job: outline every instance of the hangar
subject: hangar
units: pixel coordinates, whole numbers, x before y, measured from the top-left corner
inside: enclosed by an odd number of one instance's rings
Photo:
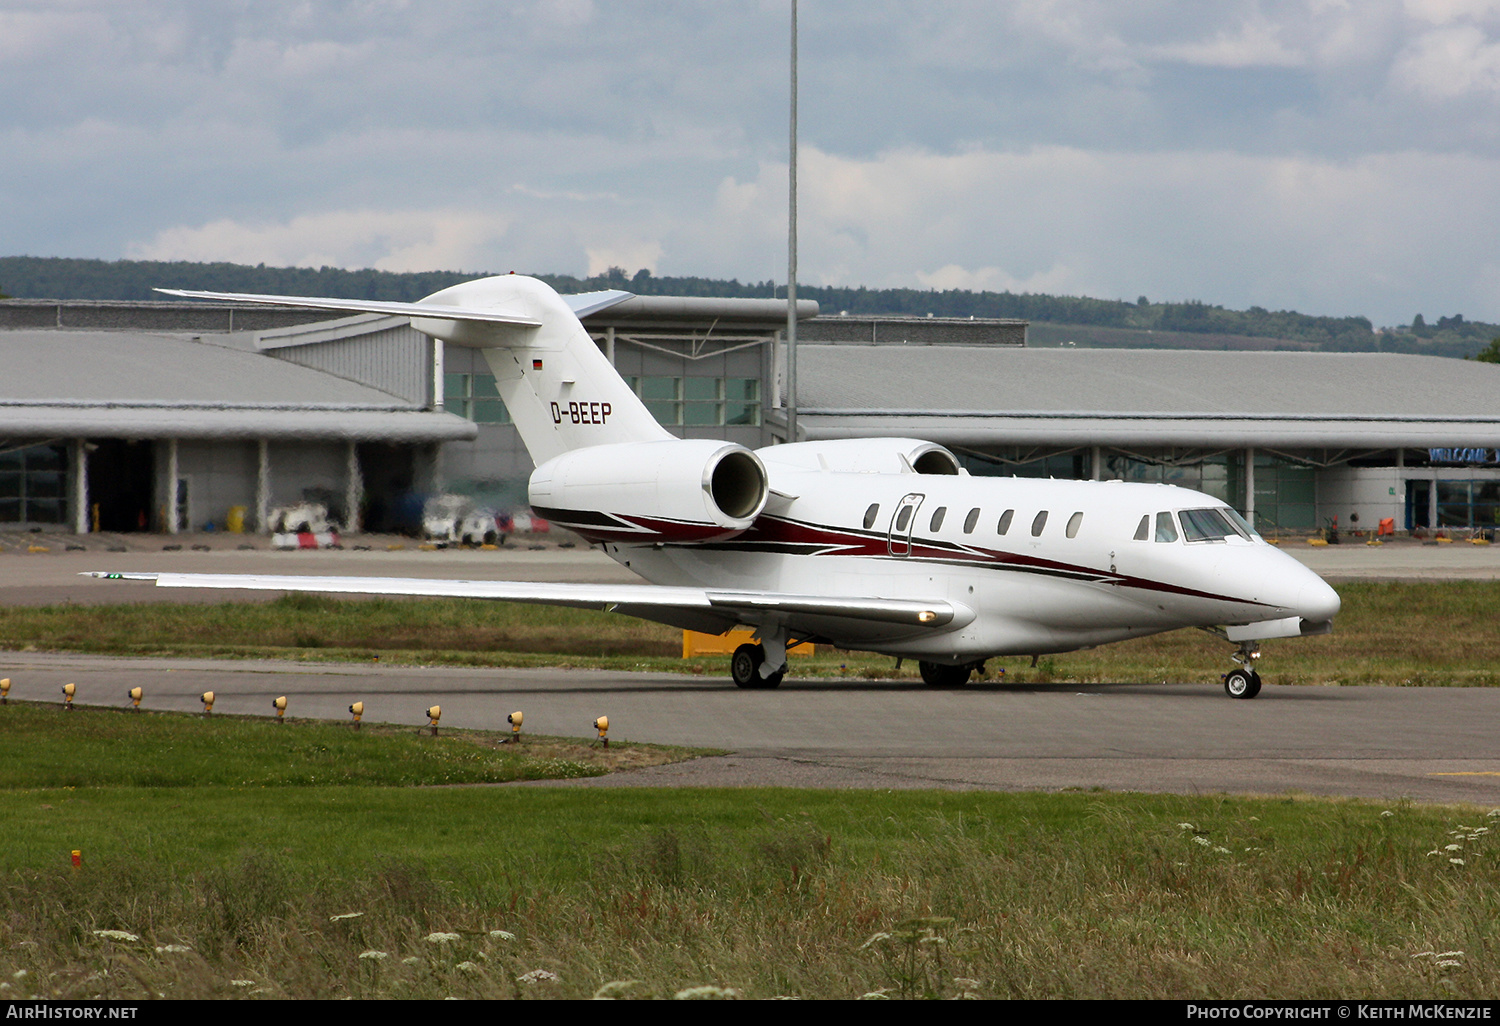
[[[169,532],[222,524],[241,506],[252,529],[264,529],[268,508],[305,499],[323,501],[354,527],[395,530],[425,494],[454,490],[501,509],[523,505],[530,465],[482,359],[471,349],[436,345],[401,318],[372,315],[333,318],[313,310],[195,303],[7,300],[0,303],[0,529]],[[1492,530],[1500,513],[1500,366],[1409,355],[1029,348],[1024,321],[820,316],[815,303],[798,308],[798,436],[804,440],[880,434],[925,437],[954,449],[971,473],[1160,481],[1196,488],[1227,500],[1265,530],[1305,531],[1331,522],[1372,528],[1388,516],[1407,529]],[[779,300],[637,297],[584,320],[589,332],[660,421],[680,436],[724,438],[757,448],[785,437],[785,303]]]

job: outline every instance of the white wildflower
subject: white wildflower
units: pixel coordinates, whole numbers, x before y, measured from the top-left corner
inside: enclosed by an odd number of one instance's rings
[[[1440,960],[1435,964],[1439,967],[1447,968],[1448,967],[1461,967],[1462,963],[1456,960]]]
[[[330,922],[336,922],[344,920],[348,920],[364,916],[364,912],[352,912],[330,916]]]
[[[488,936],[493,939],[497,939],[507,941],[515,941],[516,935],[509,931],[496,929],[489,931]]]
[[[1426,854],[1429,856],[1440,856],[1443,852],[1439,849],[1433,849]]]
[[[891,934],[884,932],[878,932],[873,935],[861,946],[860,950],[867,949],[876,944],[891,939]]]
[[[1464,865],[1466,864],[1464,860],[1460,858],[1450,858],[1449,861],[1451,864],[1460,865]]]
[[[20,980],[25,978],[28,974],[27,970],[22,969],[13,973],[13,979]]]
[[[1214,846],[1212,850],[1217,853],[1230,854],[1230,851],[1226,848],[1219,846]]]
[[[890,1000],[888,989],[881,989],[875,991],[867,992],[861,995],[857,1000]]]
[[[1457,851],[1462,850],[1462,846],[1456,843],[1447,845],[1444,850],[1449,851]]]
[[[104,939],[126,942],[136,942],[140,940],[139,936],[125,931],[119,930],[108,929],[104,930],[93,930],[94,935]]]
[[[1500,808],[1496,808],[1498,809],[1493,809],[1486,814],[1488,818],[1500,818]]]
[[[1383,810],[1380,814],[1381,817],[1390,817],[1394,816],[1394,812],[1391,810]]]
[[[517,977],[517,981],[522,983],[531,984],[546,982],[555,982],[560,979],[558,975],[545,969],[536,969]]]
[[[1415,958],[1428,957],[1436,957],[1436,952],[1429,950],[1421,952],[1415,953],[1409,957]]]
[[[255,986],[255,981],[243,979],[232,979],[229,981],[232,986],[239,987],[250,987]]]
[[[403,964],[413,966],[422,964],[422,961],[419,957],[413,956],[402,959]]]
[[[437,944],[448,943],[457,941],[461,939],[461,934],[450,932],[432,932],[424,938],[426,942]]]
[[[726,1000],[739,998],[740,994],[736,990],[709,985],[686,988],[674,994],[674,1000]]]
[[[380,961],[388,958],[389,956],[387,952],[371,949],[359,953],[358,958],[362,960]]]
[[[610,981],[602,985],[593,995],[593,1000],[614,1000],[622,998],[628,991],[639,985],[641,981],[632,979],[630,980],[618,980]]]
[[[455,965],[455,969],[463,972],[470,973],[477,972],[481,967],[475,962],[466,960]]]
[[[155,947],[155,952],[159,954],[166,953],[189,953],[192,949],[188,946],[180,944],[169,944]]]
[[[1202,846],[1210,846],[1211,842],[1205,837],[1201,835],[1195,835],[1192,840]]]
[[[1441,959],[1446,958],[1464,957],[1465,951],[1457,950],[1436,953],[1436,957]]]
[[[1195,825],[1189,822],[1181,822],[1177,824],[1179,829],[1186,830],[1195,830],[1197,829]]]

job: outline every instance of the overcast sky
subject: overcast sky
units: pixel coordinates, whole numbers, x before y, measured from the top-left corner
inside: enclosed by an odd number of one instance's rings
[[[1500,0],[999,0],[902,2],[805,0],[801,4],[800,279],[813,284],[1011,289],[1366,315],[1387,326],[1451,313],[1500,322]],[[789,0],[451,2],[216,0],[0,0],[0,254],[192,260],[424,270],[595,272],[613,265],[665,274],[785,280]]]

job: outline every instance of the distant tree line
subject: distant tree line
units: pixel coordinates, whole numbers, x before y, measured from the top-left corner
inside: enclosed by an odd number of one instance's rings
[[[1042,294],[961,290],[877,289],[798,285],[799,298],[817,300],[825,314],[1007,318],[1057,324],[1272,339],[1327,351],[1391,351],[1470,357],[1483,350],[1482,342],[1500,335],[1500,325],[1469,321],[1456,314],[1429,325],[1419,313],[1409,328],[1377,333],[1368,317],[1321,317],[1254,306],[1242,312],[1200,302],[1152,302],[1142,295],[1135,302]],[[0,291],[19,298],[142,300],[163,298],[151,289],[157,286],[216,291],[314,295],[409,302],[480,274],[452,271],[407,273],[333,268],[290,268],[240,264],[17,257],[0,257]],[[621,288],[642,295],[784,298],[785,284],[655,275],[643,268],[632,274],[617,266],[595,277],[537,274],[562,293]]]

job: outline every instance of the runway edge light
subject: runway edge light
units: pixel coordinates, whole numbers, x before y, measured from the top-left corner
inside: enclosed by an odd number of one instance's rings
[[[364,710],[364,704],[361,700],[349,705],[349,711],[352,715],[352,724],[354,730],[359,730],[361,718]]]
[[[600,716],[593,721],[593,725],[598,733],[597,740],[603,743],[603,747],[608,748],[608,738],[607,734],[609,723],[607,716]]]
[[[428,718],[432,736],[436,737],[438,733],[438,726],[441,713],[441,706],[435,705],[426,710],[425,714]]]
[[[507,722],[511,724],[512,730],[511,743],[517,743],[520,741],[523,718],[523,711],[516,711],[507,715]]]
[[[140,704],[143,698],[143,689],[139,686],[135,686],[130,689],[127,694],[132,703],[133,711],[140,712]]]
[[[212,691],[207,691],[200,695],[200,702],[203,706],[203,716],[211,716],[216,693]]]
[[[64,710],[71,712],[73,709],[73,702],[76,692],[76,684],[71,682],[63,686],[62,691],[65,698]]]
[[[0,680],[0,705],[8,704],[8,695],[11,685],[11,679],[7,677]]]
[[[272,704],[275,711],[278,723],[285,723],[284,716],[287,706],[287,699],[285,695],[275,698]]]

